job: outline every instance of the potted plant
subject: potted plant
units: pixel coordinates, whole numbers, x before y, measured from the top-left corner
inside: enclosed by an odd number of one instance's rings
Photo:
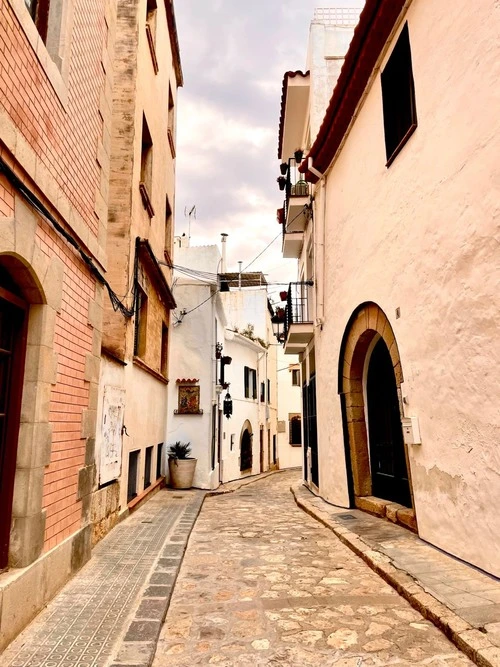
[[[169,460],[169,484],[172,488],[181,489],[186,489],[191,488],[197,461],[196,458],[190,457],[191,449],[190,443],[183,443],[178,441],[174,444],[169,446],[168,454]]]

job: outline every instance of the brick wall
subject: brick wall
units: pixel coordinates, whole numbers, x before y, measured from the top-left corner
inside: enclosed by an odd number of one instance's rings
[[[107,31],[104,19],[104,0],[76,0],[75,5],[70,67],[68,77],[68,110],[64,109],[24,32],[8,0],[0,0],[0,88],[2,92],[0,103],[29,144],[88,225],[95,236],[98,230],[98,221],[94,211],[95,195],[100,183],[100,168],[96,159],[97,141],[102,135],[103,122],[98,110],[105,75],[101,63]]]
[[[28,143],[33,153],[25,156],[11,155],[0,142],[0,153],[63,225],[71,229],[72,214],[80,215],[90,235],[96,239],[101,224],[97,213],[96,196],[103,188],[101,171],[103,135],[106,131],[102,102],[106,81],[106,63],[102,61],[107,46],[108,28],[105,18],[109,0],[75,0],[72,21],[70,60],[65,80],[67,100],[62,100],[55,90],[9,0],[0,0],[0,112],[11,120],[14,131]],[[51,391],[49,420],[52,425],[51,463],[45,468],[43,504],[46,513],[45,552],[82,527],[82,502],[78,498],[78,472],[86,463],[86,438],[82,437],[82,416],[89,408],[89,383],[85,378],[85,367],[88,355],[99,353],[93,344],[93,329],[89,322],[89,306],[96,296],[95,282],[79,256],[44,220],[40,219],[35,243],[49,259],[57,257],[63,264],[62,300],[56,321],[54,347],[57,357],[57,374]],[[12,217],[16,193],[4,178],[0,175],[0,216]],[[49,183],[37,184],[37,178],[29,178],[23,168],[23,160],[40,160]],[[63,212],[57,200],[49,201],[42,193],[62,192],[71,206]]]

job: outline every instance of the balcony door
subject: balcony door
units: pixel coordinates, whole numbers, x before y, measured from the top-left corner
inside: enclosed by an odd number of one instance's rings
[[[26,345],[26,333],[27,305],[22,299],[0,287],[0,508],[0,571],[8,566],[9,541],[11,525],[13,496],[19,428]]]

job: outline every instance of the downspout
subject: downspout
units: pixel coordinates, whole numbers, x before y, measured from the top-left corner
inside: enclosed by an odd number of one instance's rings
[[[313,167],[311,158],[309,157],[308,170],[320,179],[319,206],[317,204],[317,199],[315,198],[313,203],[314,209],[314,268],[315,276],[314,276],[316,292],[315,325],[322,328],[324,321],[324,290],[325,268],[325,231],[326,227],[325,223],[326,213],[326,182],[325,175],[320,172]]]

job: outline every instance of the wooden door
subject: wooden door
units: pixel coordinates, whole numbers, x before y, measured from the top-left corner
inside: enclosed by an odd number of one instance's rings
[[[8,564],[9,539],[11,526],[13,496],[19,428],[26,345],[27,304],[18,297],[0,287],[0,505],[1,509],[0,516],[0,569],[6,568]]]
[[[411,507],[411,498],[396,382],[391,357],[384,341],[380,340],[373,350],[369,364],[367,380],[367,392],[370,450],[370,463],[372,482],[372,492],[375,496]]]

